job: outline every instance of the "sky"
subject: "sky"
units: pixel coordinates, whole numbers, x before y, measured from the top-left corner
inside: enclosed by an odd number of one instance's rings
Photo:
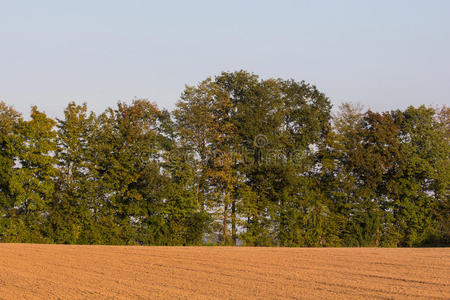
[[[131,101],[136,98],[146,98],[157,103],[160,107],[172,109],[186,85],[194,85],[200,81],[223,71],[247,70],[266,78],[274,77],[308,82],[315,85],[328,96],[335,107],[344,102],[356,102],[376,111],[404,108],[410,105],[450,105],[450,1],[375,1],[371,0],[347,1],[287,1],[232,1],[132,1],[97,0],[83,1],[10,1],[0,0],[0,99],[25,114],[29,114],[32,104],[53,117],[61,116],[69,101],[87,102],[90,109],[100,112],[120,101]]]

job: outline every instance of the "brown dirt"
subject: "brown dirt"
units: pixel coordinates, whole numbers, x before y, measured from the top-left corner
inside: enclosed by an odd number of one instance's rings
[[[450,299],[450,249],[435,248],[423,249],[334,248],[243,248],[221,247],[139,247],[46,245],[28,244],[0,244],[0,299],[26,298],[51,299],[121,298],[125,299],[186,298],[192,299],[203,298],[234,299],[257,298],[299,298],[303,299],[332,298],[381,298],[385,299],[410,298]]]

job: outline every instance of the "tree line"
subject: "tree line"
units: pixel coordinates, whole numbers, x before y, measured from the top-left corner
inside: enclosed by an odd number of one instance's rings
[[[52,119],[34,106],[27,120],[11,107],[0,101],[0,242],[19,242],[86,244],[195,245],[209,244],[263,246],[390,246],[450,245],[450,211],[449,198],[450,164],[449,155],[450,111],[448,107],[432,108],[423,106],[383,112],[365,111],[357,105],[345,104],[332,114],[330,100],[314,86],[293,80],[263,79],[246,71],[226,72],[186,88],[173,111],[163,110],[147,100],[135,100],[130,104],[122,102],[98,115],[88,111],[86,104],[68,103],[62,119]]]

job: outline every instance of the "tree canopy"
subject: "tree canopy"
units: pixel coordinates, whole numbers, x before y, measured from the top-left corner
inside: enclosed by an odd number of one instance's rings
[[[386,247],[440,245],[450,245],[450,214],[449,195],[450,167],[449,108],[415,107],[383,112],[366,111],[358,105],[344,104],[333,113],[329,99],[313,85],[293,80],[265,79],[244,71],[222,73],[185,89],[173,111],[168,111],[145,99],[135,100],[131,103],[120,102],[100,114],[89,112],[86,104],[69,103],[62,119],[52,119],[34,106],[29,119],[25,119],[12,107],[0,101],[0,242],[31,242],[81,244],[182,245],[315,246],[381,246]]]

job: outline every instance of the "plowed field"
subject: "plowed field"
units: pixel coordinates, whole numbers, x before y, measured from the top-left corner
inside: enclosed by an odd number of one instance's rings
[[[13,244],[0,244],[0,299],[57,299],[97,299],[101,298],[144,299],[166,298],[209,299],[287,298],[316,299],[379,298],[383,299],[422,298],[450,299],[450,249],[437,248],[419,249],[337,248],[243,248],[221,247],[140,247]]]

